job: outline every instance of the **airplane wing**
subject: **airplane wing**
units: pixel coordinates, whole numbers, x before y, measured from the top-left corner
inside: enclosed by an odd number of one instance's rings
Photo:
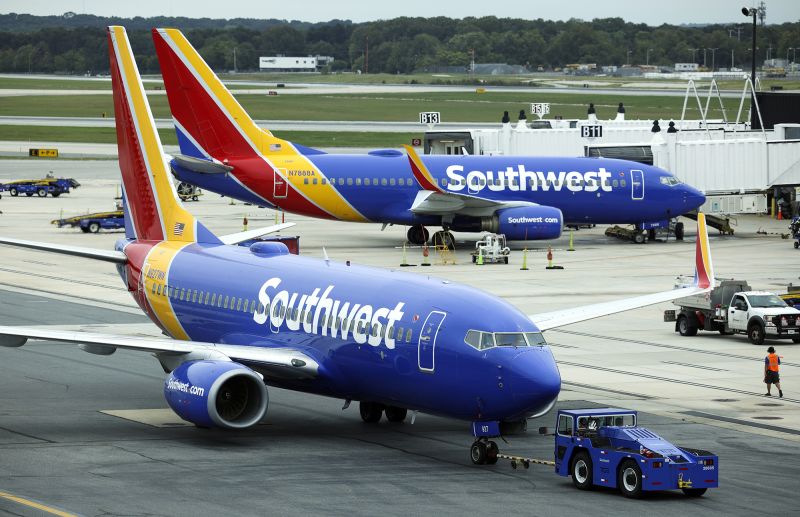
[[[710,291],[714,287],[715,282],[710,253],[706,223],[704,214],[700,213],[698,217],[698,233],[696,251],[696,264],[695,277],[693,285],[672,290],[635,297],[538,314],[529,316],[542,332],[543,331],[620,312],[626,311]]]
[[[445,191],[438,185],[436,180],[430,173],[416,152],[411,146],[405,145],[406,150],[410,165],[415,178],[423,190],[418,193],[410,209],[414,214],[437,215],[457,214],[480,217],[493,215],[500,208],[512,208],[526,206],[540,206],[535,203],[523,201],[514,201],[510,202],[496,201],[480,197]]]
[[[295,226],[296,223],[289,222],[291,223],[283,223],[266,227],[220,236],[219,239],[225,244],[234,245],[244,241],[260,237],[271,233],[275,233],[290,227]]]
[[[205,342],[176,340],[167,338],[146,338],[94,333],[90,333],[16,326],[0,326],[0,346],[17,347],[24,345],[28,340],[43,340],[77,344],[85,351],[101,355],[108,355],[119,349],[149,352],[158,355],[191,355],[193,360],[211,358],[218,360],[229,359],[253,367],[267,376],[284,379],[305,379],[317,377],[319,366],[317,361],[301,351],[284,347],[228,345]]]

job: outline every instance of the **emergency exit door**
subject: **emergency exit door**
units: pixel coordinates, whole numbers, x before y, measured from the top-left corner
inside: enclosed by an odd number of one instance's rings
[[[435,367],[435,347],[437,335],[441,325],[446,315],[443,311],[432,311],[425,320],[420,334],[418,346],[418,366],[421,371],[429,372],[433,372]]]
[[[280,170],[275,168],[274,173],[274,192],[273,194],[275,198],[286,198],[288,190],[288,183],[284,176],[286,173],[285,169]]]
[[[633,200],[642,200],[644,197],[644,187],[643,170],[631,170],[631,175],[632,197]]]

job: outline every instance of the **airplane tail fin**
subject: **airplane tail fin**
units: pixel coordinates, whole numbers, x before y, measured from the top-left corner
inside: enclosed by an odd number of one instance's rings
[[[708,233],[705,214],[698,212],[697,227],[696,256],[696,266],[694,282],[695,286],[702,288],[715,288],[715,279],[708,237]]]
[[[268,131],[260,128],[256,124],[179,30],[167,28],[153,28],[152,34],[182,154],[197,158],[224,161],[230,157],[245,158],[258,154],[277,153],[290,147],[288,143],[274,136]]]
[[[122,174],[126,225],[126,234],[140,240],[221,243],[214,235],[201,224],[182,206],[168,173],[168,166],[125,29],[120,26],[109,26],[108,31],[109,50],[120,168]]]

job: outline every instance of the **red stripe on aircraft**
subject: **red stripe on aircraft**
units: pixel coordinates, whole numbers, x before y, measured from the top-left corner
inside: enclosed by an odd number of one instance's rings
[[[152,243],[145,243],[137,241],[128,245],[124,248],[124,252],[128,259],[126,266],[127,288],[140,308],[146,313],[148,317],[166,332],[168,333],[167,329],[161,325],[159,317],[152,309],[147,299],[147,295],[142,288],[143,282],[142,271],[145,260],[148,254],[155,245]]]
[[[437,185],[431,183],[417,166],[411,156],[407,156],[414,176],[419,183],[423,189],[427,190],[436,191],[440,191]]]

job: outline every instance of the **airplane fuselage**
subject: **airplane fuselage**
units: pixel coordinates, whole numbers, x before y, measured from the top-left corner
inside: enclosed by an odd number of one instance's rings
[[[275,246],[234,247],[211,245],[119,241],[117,247],[129,256],[130,262],[121,272],[138,304],[164,332],[177,339],[252,346],[278,346],[296,349],[314,358],[321,365],[317,379],[270,381],[277,386],[346,399],[370,401],[468,420],[514,420],[546,411],[554,402],[560,388],[560,377],[552,355],[532,321],[505,301],[478,290],[429,277],[274,253]],[[541,343],[536,346],[493,346],[480,349],[464,341],[469,330],[491,333],[501,332],[505,340],[527,333]]]
[[[690,211],[701,205],[704,199],[699,191],[678,181],[669,173],[655,167],[622,160],[595,158],[454,156],[426,155],[421,158],[437,187],[444,192],[499,202],[526,202],[555,207],[561,210],[566,224],[638,223],[662,221]],[[448,216],[415,213],[411,208],[422,189],[412,172],[407,155],[398,151],[386,150],[363,155],[313,154],[276,155],[242,160],[231,158],[226,163],[234,168],[229,174],[204,174],[192,172],[172,163],[178,178],[222,194],[257,204],[271,204],[292,212],[347,221],[387,223],[409,225],[460,225]],[[455,215],[466,224],[470,215]]]

